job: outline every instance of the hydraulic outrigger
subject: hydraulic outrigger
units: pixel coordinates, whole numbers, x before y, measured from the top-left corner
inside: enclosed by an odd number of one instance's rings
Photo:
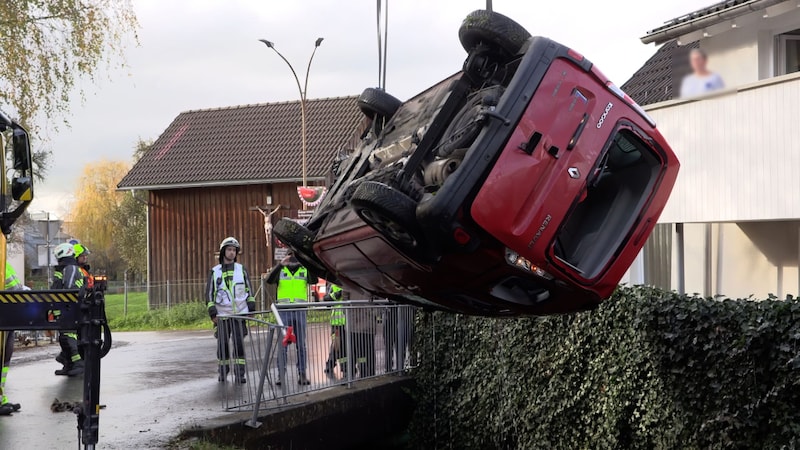
[[[110,349],[112,340],[106,317],[104,295],[108,280],[103,276],[95,276],[93,289],[65,290],[0,291],[0,331],[23,330],[78,330],[85,360],[84,385],[84,395],[80,408],[76,408],[80,438],[85,450],[93,450],[98,442],[99,424],[100,362]],[[0,267],[0,273],[5,273],[7,236],[11,231],[12,226],[33,200],[33,168],[28,133],[22,126],[0,111],[0,132],[5,151],[0,159],[0,168],[3,174],[11,174],[10,179],[0,180]]]

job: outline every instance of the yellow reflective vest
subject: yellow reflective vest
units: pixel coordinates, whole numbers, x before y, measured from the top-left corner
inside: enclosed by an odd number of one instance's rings
[[[15,272],[13,268],[10,264],[6,263],[5,286],[5,290],[17,290],[21,289],[21,283]]]
[[[344,326],[346,323],[346,319],[345,312],[343,308],[341,303],[342,297],[342,288],[336,285],[331,285],[329,296],[336,302],[333,307],[331,314],[330,321],[331,326]]]
[[[287,267],[283,267],[280,273],[280,277],[277,286],[277,303],[286,303],[307,302],[308,288],[308,273],[306,268],[301,266],[293,274]]]

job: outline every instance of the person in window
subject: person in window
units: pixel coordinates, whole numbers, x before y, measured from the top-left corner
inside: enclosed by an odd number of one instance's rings
[[[709,71],[707,67],[707,56],[705,52],[699,48],[691,49],[689,56],[689,62],[692,69],[692,73],[683,78],[681,89],[681,97],[691,97],[700,95],[725,88],[724,83],[719,74]]]

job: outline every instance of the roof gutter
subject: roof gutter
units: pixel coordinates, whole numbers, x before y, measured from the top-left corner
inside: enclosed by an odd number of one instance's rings
[[[695,31],[701,30],[726,20],[731,20],[748,14],[752,12],[760,11],[777,4],[783,3],[788,0],[752,0],[750,1],[733,7],[729,9],[698,18],[687,22],[680,23],[654,33],[649,33],[641,38],[641,42],[645,44],[654,43],[658,45]]]
[[[145,190],[150,191],[174,189],[199,188],[202,187],[227,187],[249,185],[269,184],[292,183],[301,183],[303,178],[274,178],[272,179],[237,180],[209,181],[154,185],[126,186],[118,186],[116,191],[124,191]],[[324,181],[326,177],[307,177],[307,181]]]

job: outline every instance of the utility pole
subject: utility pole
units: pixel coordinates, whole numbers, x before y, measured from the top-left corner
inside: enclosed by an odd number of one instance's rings
[[[46,218],[46,242],[47,264],[47,284],[49,285],[52,279],[51,268],[51,244],[50,221],[50,215],[49,211],[45,212]]]
[[[487,11],[491,11],[493,10],[492,5],[492,0],[486,0],[486,9]]]

